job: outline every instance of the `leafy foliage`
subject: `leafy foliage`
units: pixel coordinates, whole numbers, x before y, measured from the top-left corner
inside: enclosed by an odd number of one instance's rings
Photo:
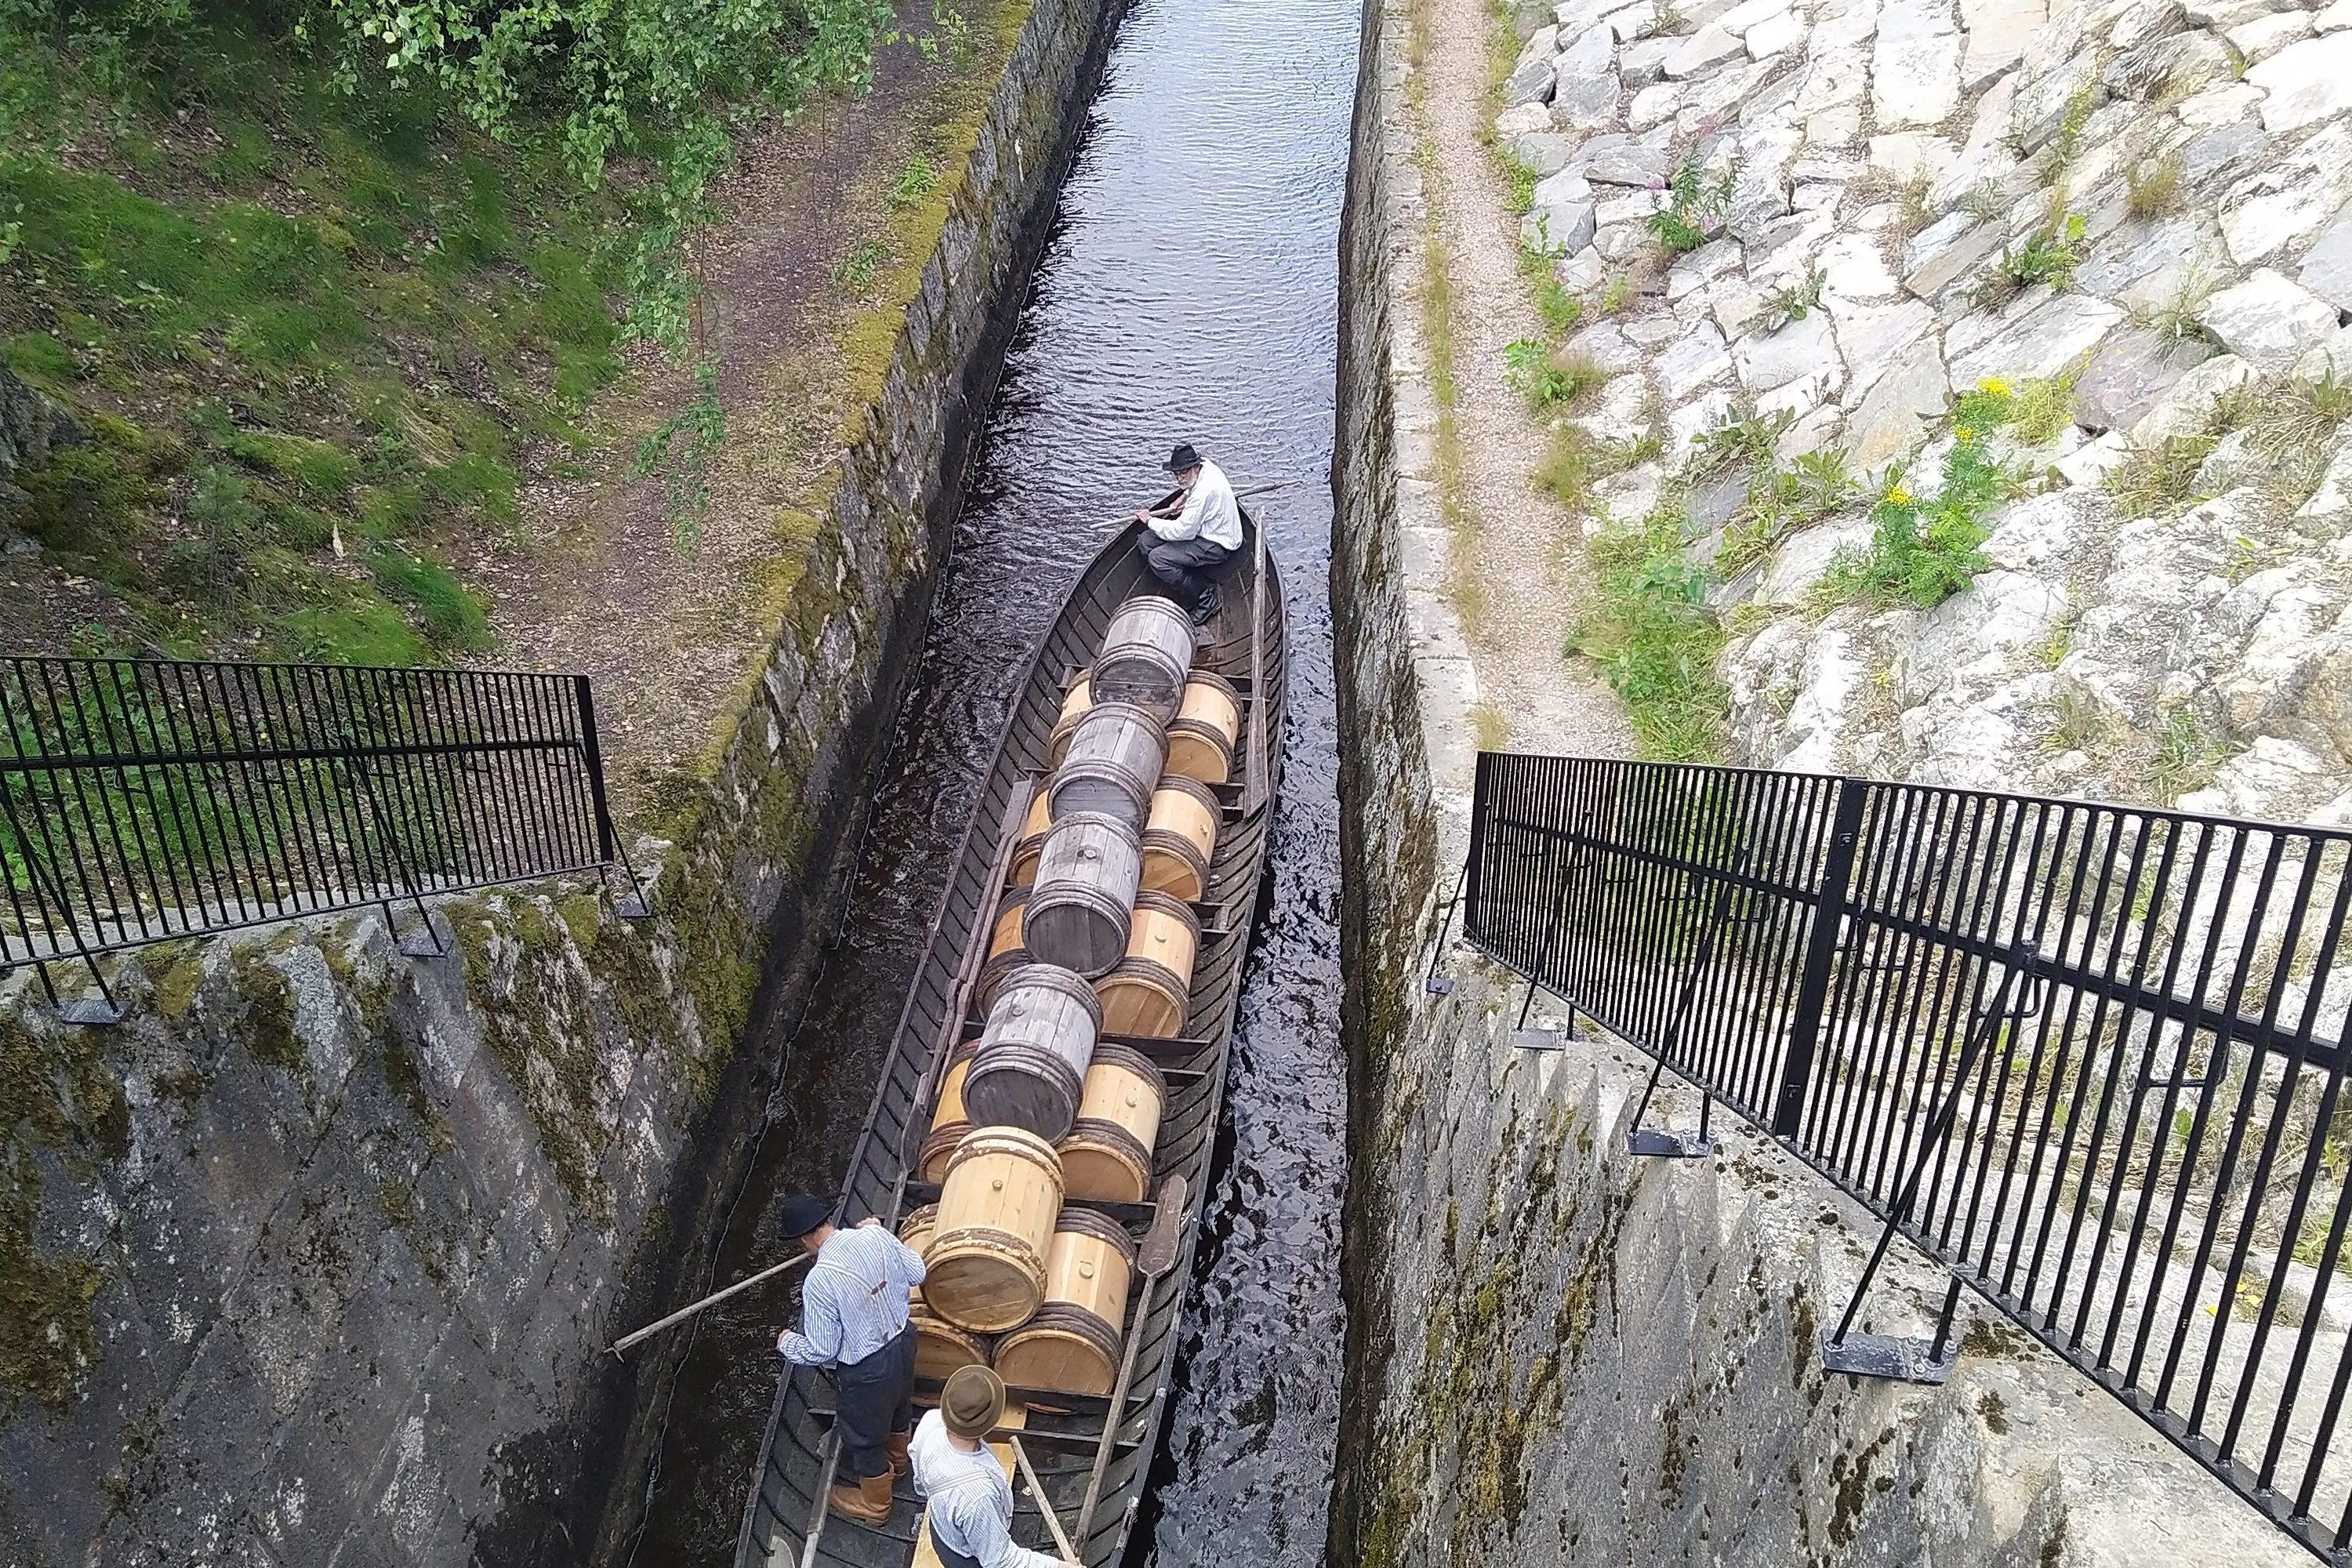
[[[1824,579],[1824,588],[1834,597],[1864,597],[1875,604],[1932,608],[1965,587],[1990,563],[1979,548],[1990,532],[1985,521],[1992,510],[2014,492],[2016,482],[1985,450],[1986,426],[1969,424],[1972,399],[1977,418],[2006,417],[2010,394],[2002,387],[1997,392],[1980,390],[1963,398],[1952,445],[1943,458],[1940,489],[1931,500],[1915,496],[1897,481],[1887,481],[1871,512],[1875,532],[1866,551],[1842,552]]]
[[[1666,185],[1669,205],[1646,217],[1645,222],[1654,236],[1670,251],[1684,252],[1696,249],[1713,238],[1727,214],[1737,170],[1727,166],[1719,175],[1710,178],[1696,153],[1677,166]]]
[[[2003,270],[2011,281],[2021,288],[2045,282],[2061,291],[2071,287],[2074,275],[2084,258],[2087,221],[2082,215],[2068,213],[2036,230],[2003,258]]]
[[[1568,639],[1567,653],[1591,658],[1622,701],[1644,757],[1664,761],[1709,761],[1719,755],[1728,699],[1713,671],[1725,635],[1706,601],[1707,576],[1683,555],[1684,508],[1678,498],[1664,501],[1638,524],[1606,529],[1590,546],[1589,558],[1598,575],[1599,607],[1580,622]]]
[[[1607,374],[1589,358],[1559,355],[1549,343],[1538,339],[1520,339],[1506,346],[1507,378],[1510,385],[1527,398],[1532,409],[1543,414],[1566,406],[1605,382]]]

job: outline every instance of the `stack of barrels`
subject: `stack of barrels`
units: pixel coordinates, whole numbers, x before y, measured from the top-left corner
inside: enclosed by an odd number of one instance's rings
[[[1049,745],[1050,773],[1037,790],[1014,851],[973,999],[985,1028],[950,1058],[917,1174],[941,1188],[940,1201],[908,1215],[900,1233],[926,1258],[928,1278],[915,1302],[920,1375],[942,1378],[961,1365],[988,1362],[1012,1385],[1100,1395],[1109,1393],[1119,1363],[1136,1252],[1125,1226],[1070,1199],[1136,1204],[1147,1198],[1167,1087],[1150,1055],[1122,1040],[1181,1037],[1202,928],[1192,906],[1205,897],[1221,814],[1213,787],[1231,779],[1241,720],[1241,699],[1220,676],[1192,669],[1193,637],[1188,618],[1167,599],[1139,596],[1122,605],[1107,629],[1096,663],[1072,681]]]

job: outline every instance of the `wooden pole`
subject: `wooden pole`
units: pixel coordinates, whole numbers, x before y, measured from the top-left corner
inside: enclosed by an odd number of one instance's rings
[[[709,1307],[784,1273],[810,1260],[814,1255],[804,1251],[795,1257],[773,1266],[625,1336],[607,1348],[617,1358],[625,1351],[646,1339],[698,1314]]]
[[[1083,1562],[1066,1532],[1018,1436],[1007,1435],[1020,1470],[1036,1500],[1046,1523],[1065,1559],[1073,1563]]]

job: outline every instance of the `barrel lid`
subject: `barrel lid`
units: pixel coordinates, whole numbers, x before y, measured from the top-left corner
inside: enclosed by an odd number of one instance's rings
[[[1099,1211],[1076,1205],[1065,1205],[1055,1222],[1055,1232],[1088,1236],[1109,1242],[1117,1247],[1131,1266],[1136,1259],[1136,1242],[1124,1225]]]
[[[1107,643],[1109,632],[1129,617],[1159,617],[1181,626],[1189,641],[1192,630],[1189,616],[1173,600],[1161,594],[1145,593],[1132,596],[1124,601],[1114,616],[1106,633]]]
[[[1214,814],[1220,811],[1219,801],[1211,787],[1187,775],[1171,773],[1162,774],[1154,794],[1173,792],[1186,795],[1197,800]],[[1213,731],[1202,728],[1200,732],[1223,739]],[[1190,721],[1178,721],[1181,725]]]
[[[1058,1184],[1059,1157],[1053,1142],[1017,1127],[999,1124],[975,1128],[961,1140],[951,1161],[950,1170],[966,1163],[971,1159],[995,1152],[1015,1152],[1055,1173]]]
[[[1097,1045],[1090,1068],[1110,1065],[1120,1067],[1145,1079],[1158,1094],[1164,1107],[1168,1099],[1165,1077],[1159,1066],[1146,1054],[1130,1047],[1103,1040]]]
[[[993,1025],[999,1013],[1004,1011],[1021,993],[1041,989],[1055,992],[1078,1001],[1087,1011],[1097,1031],[1101,1026],[1100,1002],[1090,984],[1073,971],[1051,963],[1031,963],[1011,973],[999,987],[991,1008],[990,1023]]]
[[[1167,893],[1152,889],[1141,889],[1137,896],[1135,909],[1138,913],[1150,910],[1177,919],[1188,928],[1196,940],[1201,936],[1202,929],[1199,917],[1190,905]]]

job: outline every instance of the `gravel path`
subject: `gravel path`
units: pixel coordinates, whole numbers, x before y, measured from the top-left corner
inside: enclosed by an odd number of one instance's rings
[[[1546,428],[1505,381],[1505,347],[1518,338],[1542,336],[1543,323],[1516,268],[1517,220],[1507,210],[1507,191],[1480,137],[1491,121],[1487,47],[1498,26],[1486,0],[1425,0],[1433,9],[1427,71],[1426,125],[1445,178],[1433,194],[1451,241],[1457,418],[1465,501],[1477,521],[1475,553],[1484,606],[1469,631],[1482,697],[1504,715],[1511,750],[1621,756],[1633,754],[1633,738],[1612,691],[1561,652],[1585,594],[1581,531],[1574,519],[1530,481],[1548,442]]]

